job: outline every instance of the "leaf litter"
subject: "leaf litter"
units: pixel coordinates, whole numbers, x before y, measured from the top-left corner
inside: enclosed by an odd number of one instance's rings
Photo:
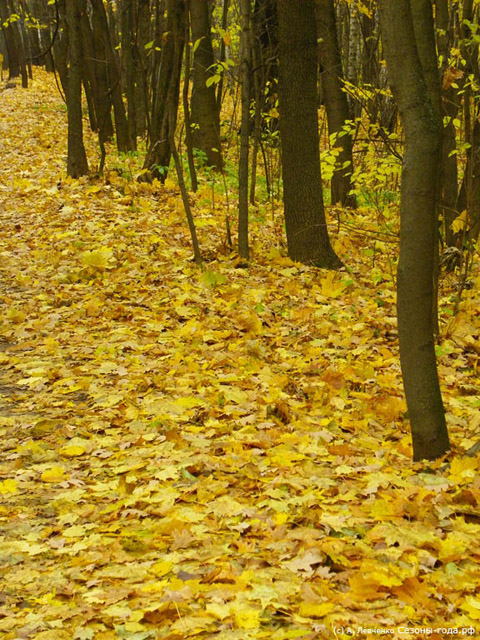
[[[1,384],[0,551],[3,573],[0,601],[0,632],[6,640],[194,638],[334,638],[334,628],[480,627],[480,500],[479,457],[463,457],[479,437],[478,338],[480,327],[478,270],[455,319],[448,316],[453,284],[444,280],[441,300],[443,336],[439,349],[439,365],[454,450],[446,462],[413,464],[398,361],[393,284],[387,257],[378,254],[374,266],[367,236],[341,231],[336,241],[339,255],[347,256],[350,272],[333,274],[290,262],[280,239],[281,218],[253,223],[253,258],[247,270],[224,248],[222,198],[217,196],[216,211],[203,204],[209,188],[193,197],[201,242],[211,258],[202,273],[193,263],[180,195],[174,181],[148,186],[111,171],[104,177],[75,180],[65,178],[66,116],[50,77],[38,70],[31,89],[3,93],[0,128],[3,161],[0,173]],[[364,208],[355,214],[357,227],[372,227],[372,212]],[[87,135],[90,158],[97,157],[94,141]]]

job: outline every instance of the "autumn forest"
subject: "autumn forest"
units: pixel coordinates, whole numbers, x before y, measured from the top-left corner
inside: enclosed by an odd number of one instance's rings
[[[0,636],[6,640],[208,640],[480,637],[480,260],[480,3],[467,0],[0,0]]]

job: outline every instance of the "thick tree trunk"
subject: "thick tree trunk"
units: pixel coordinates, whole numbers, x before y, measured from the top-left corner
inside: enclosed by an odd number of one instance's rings
[[[315,0],[277,0],[279,28],[279,60],[280,64],[279,85],[280,131],[282,149],[282,165],[286,230],[289,256],[294,260],[326,268],[338,268],[342,265],[332,248],[329,239],[324,209],[319,151],[318,120],[317,110],[318,100],[317,77],[317,40],[315,16]]]
[[[14,12],[11,6],[6,0],[0,1],[0,22],[4,38],[7,55],[8,68],[9,72],[9,79],[13,79],[22,76],[22,87],[28,86],[28,80],[25,62],[25,55],[17,22],[9,22],[8,18]]]
[[[385,55],[393,93],[399,107],[405,129],[405,149],[402,176],[400,250],[397,286],[397,306],[401,365],[413,440],[414,460],[433,459],[441,456],[450,448],[436,364],[432,318],[435,245],[437,241],[437,214],[442,123],[440,118],[434,69],[436,57],[433,35],[433,19],[430,0],[379,0],[381,23]],[[419,22],[414,26],[413,15]]]
[[[191,29],[194,46],[191,106],[192,140],[194,147],[199,149],[206,155],[206,164],[220,170],[223,165],[221,150],[219,114],[216,101],[215,88],[214,84],[207,86],[207,82],[214,74],[212,67],[215,61],[212,44],[208,3],[204,0],[190,0]]]
[[[340,148],[340,152],[337,158],[337,167],[333,175],[331,185],[331,204],[339,203],[344,206],[356,207],[356,197],[350,193],[352,187],[350,177],[353,170],[352,141],[350,134],[342,131],[346,121],[351,119],[347,98],[342,86],[342,63],[337,36],[334,0],[316,0],[317,18],[317,29],[321,62],[321,74],[322,88],[324,93],[329,135],[336,134],[335,147]]]
[[[67,85],[68,139],[67,172],[69,176],[76,178],[88,173],[88,165],[83,140],[82,106],[81,102],[82,70],[81,25],[82,12],[85,11],[85,0],[66,0],[66,18],[68,30],[69,54],[68,80]]]
[[[475,118],[472,134],[472,146],[467,167],[467,188],[466,197],[468,217],[468,225],[467,238],[469,242],[475,243],[478,239],[480,231],[480,122]]]

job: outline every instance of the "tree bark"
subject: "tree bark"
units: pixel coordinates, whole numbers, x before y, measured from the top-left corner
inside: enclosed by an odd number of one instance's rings
[[[69,63],[67,88],[68,136],[67,171],[69,176],[77,178],[88,173],[88,165],[83,140],[82,105],[81,99],[82,75],[81,21],[82,12],[86,10],[84,0],[66,0],[66,18],[68,30],[69,54]]]
[[[199,149],[205,154],[208,165],[220,170],[224,166],[221,151],[219,114],[217,106],[214,84],[207,86],[207,82],[214,74],[212,67],[215,61],[212,44],[208,1],[204,0],[190,0],[190,8],[192,41],[194,45],[191,106],[192,140],[193,146]]]
[[[343,265],[330,245],[324,210],[319,152],[317,67],[318,56],[315,14],[315,0],[277,0],[279,28],[279,91],[280,133],[282,148],[282,169],[284,193],[284,205],[287,239],[289,255],[293,260],[321,267],[335,269]]]
[[[185,38],[184,67],[184,76],[182,98],[184,112],[185,132],[185,136],[190,177],[191,186],[191,190],[196,192],[198,188],[198,184],[193,149],[191,122],[190,115],[189,93],[191,64],[190,28],[190,0],[186,0]]]
[[[147,56],[146,46],[153,38],[151,23],[151,13],[150,0],[138,0],[138,6],[136,17],[135,62],[135,66],[137,75],[136,80],[136,130],[138,136],[143,137],[147,130],[147,122],[149,107],[149,94],[152,76],[152,56]]]
[[[250,91],[252,66],[251,43],[251,15],[250,0],[240,0],[241,40],[241,105],[242,109],[240,135],[240,153],[238,175],[239,204],[238,247],[240,256],[248,260],[249,256],[248,217],[248,180],[249,146],[250,112]]]
[[[98,48],[103,49],[105,58],[99,58],[106,60],[108,65],[109,96],[111,97],[115,118],[115,128],[117,139],[117,147],[120,152],[126,152],[134,150],[134,145],[129,133],[127,119],[123,102],[121,87],[121,79],[118,64],[117,56],[115,51],[104,5],[102,0],[90,0],[92,8],[92,19],[94,34]]]
[[[324,93],[329,135],[337,134],[334,146],[340,149],[337,159],[337,167],[333,175],[331,185],[331,204],[339,203],[343,206],[356,207],[356,197],[350,193],[352,186],[350,178],[353,169],[352,142],[351,134],[342,131],[346,121],[351,119],[347,98],[342,86],[343,73],[341,56],[337,36],[335,10],[333,0],[316,0],[317,29],[321,64],[321,75],[322,89]]]
[[[164,181],[166,177],[171,157],[170,140],[170,126],[176,124],[176,114],[178,109],[181,68],[185,36],[185,0],[168,0],[164,42],[156,81],[155,96],[152,107],[151,142],[144,164],[144,168],[150,170],[152,175]],[[175,111],[175,118],[170,114],[173,107]]]
[[[127,123],[128,135],[132,145],[132,149],[136,149],[136,138],[137,134],[136,129],[136,73],[134,60],[135,40],[135,32],[133,20],[133,0],[122,0],[120,7],[121,17],[121,35],[122,69],[123,73],[128,114]]]
[[[8,64],[9,76],[9,80],[21,76],[22,80],[22,87],[28,87],[28,79],[25,61],[25,54],[17,22],[9,22],[8,18],[14,12],[12,6],[4,0],[0,2],[0,22],[4,38]]]
[[[398,104],[405,131],[405,149],[402,170],[400,252],[397,282],[397,307],[401,366],[412,434],[414,460],[439,458],[450,448],[437,370],[434,346],[432,312],[434,289],[433,285],[435,246],[437,239],[437,210],[439,186],[439,166],[442,126],[435,91],[435,82],[431,74],[436,58],[433,35],[433,19],[430,0],[380,0],[379,5],[384,49],[392,92]],[[424,16],[418,25],[414,25],[414,17]]]
[[[220,118],[223,95],[224,78],[225,74],[222,74],[216,90],[216,100],[217,110]],[[222,29],[226,32],[228,25],[228,18],[229,0],[223,0],[222,5],[222,16],[221,21]],[[225,39],[222,37],[220,44],[220,50],[218,58],[219,63],[224,63],[226,60],[226,48]]]

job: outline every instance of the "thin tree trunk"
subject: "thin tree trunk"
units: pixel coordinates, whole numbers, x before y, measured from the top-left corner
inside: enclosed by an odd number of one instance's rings
[[[190,113],[189,96],[189,88],[191,60],[190,32],[189,7],[190,0],[186,0],[185,40],[185,49],[184,58],[185,62],[184,69],[183,101],[187,154],[190,176],[191,186],[191,190],[196,192],[198,188],[196,169],[194,160]]]
[[[248,261],[249,255],[248,218],[248,178],[250,111],[250,84],[252,67],[251,60],[251,19],[250,0],[240,0],[241,38],[241,77],[242,97],[241,104],[242,108],[240,138],[240,152],[238,176],[239,204],[238,247],[240,256]]]
[[[136,138],[137,134],[136,129],[136,73],[134,60],[135,36],[135,32],[133,20],[133,0],[123,0],[120,6],[121,16],[121,35],[123,72],[128,115],[127,121],[128,135],[132,146],[132,150],[136,149]]]
[[[174,161],[179,186],[190,232],[194,254],[195,264],[202,265],[202,257],[193,216],[190,205],[183,175],[183,169],[176,145],[175,138],[175,130],[177,115],[177,105],[172,94],[171,99],[167,109],[170,120],[168,131],[169,139],[169,145]]]
[[[217,86],[216,101],[217,109],[219,117],[221,110],[223,94],[224,78],[224,73],[221,74],[220,80]],[[228,16],[229,0],[223,0],[222,9],[222,19],[221,23],[223,31],[226,32],[228,25]],[[220,64],[226,62],[226,47],[225,38],[222,37],[220,45],[220,53],[218,59]]]
[[[135,67],[137,75],[136,80],[136,106],[135,110],[136,116],[136,128],[138,136],[143,137],[147,130],[147,121],[150,103],[149,96],[149,89],[151,85],[152,77],[152,57],[147,55],[146,45],[152,40],[151,25],[151,13],[150,0],[138,0],[138,9],[136,15],[136,34],[134,54],[135,62]]]
[[[82,105],[81,101],[82,73],[81,22],[81,16],[85,8],[85,0],[67,0],[66,7],[66,18],[68,30],[69,52],[68,87],[67,96],[68,126],[68,139],[67,172],[69,176],[77,178],[88,173],[88,165],[83,140]]]
[[[331,204],[339,203],[343,206],[356,207],[356,196],[350,193],[352,186],[350,177],[353,170],[352,139],[350,134],[342,130],[346,122],[351,119],[347,98],[342,86],[342,62],[336,32],[335,8],[333,0],[317,0],[316,7],[317,25],[321,63],[321,74],[322,88],[324,92],[329,135],[337,134],[334,146],[341,149],[337,158],[337,167],[333,175],[331,185]]]
[[[117,139],[117,147],[119,151],[126,152],[134,150],[134,145],[129,133],[127,119],[123,102],[121,87],[121,78],[119,70],[117,57],[112,39],[103,0],[90,0],[93,9],[92,18],[94,25],[95,36],[102,41],[105,57],[108,64],[109,96],[111,96],[115,117],[115,128]]]
[[[166,177],[171,157],[170,141],[171,137],[169,129],[172,122],[169,105],[174,104],[176,113],[178,107],[181,69],[185,36],[185,0],[167,0],[167,19],[165,27],[165,36],[159,68],[155,97],[152,108],[151,143],[144,164],[144,168],[150,170],[152,175],[164,181]]]

